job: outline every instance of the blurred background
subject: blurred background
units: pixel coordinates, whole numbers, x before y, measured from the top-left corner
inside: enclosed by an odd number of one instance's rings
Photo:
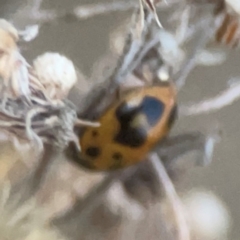
[[[186,193],[195,193],[196,191],[212,193],[220,199],[227,210],[231,220],[228,226],[229,236],[222,239],[238,240],[240,233],[240,209],[239,205],[240,193],[240,165],[239,160],[240,150],[239,146],[240,138],[239,121],[240,123],[239,101],[214,113],[199,115],[195,117],[189,117],[178,120],[171,134],[176,134],[192,130],[197,130],[207,134],[217,126],[221,131],[221,140],[216,146],[212,163],[206,167],[191,167],[182,180],[178,187],[179,194],[184,197]],[[75,65],[88,80],[104,74],[98,64],[100,60],[109,56],[113,50],[113,38],[126,22],[133,10],[129,9],[125,11],[115,11],[90,17],[85,19],[62,18],[43,24],[37,38],[30,42],[21,44],[22,53],[30,63],[38,55],[48,51],[64,54],[73,61]],[[238,50],[233,50],[222,47],[227,54],[227,60],[220,66],[207,67],[199,66],[191,73],[184,88],[180,92],[178,98],[180,103],[187,103],[196,102],[209,97],[214,96],[227,87],[231,78],[240,76],[239,67],[240,58]],[[37,20],[23,13],[34,3],[30,0],[15,1],[11,0],[2,0],[0,4],[0,16],[12,22],[18,29],[22,29],[26,26],[37,23]],[[99,174],[91,174],[83,172],[64,162],[64,167],[61,174],[63,179],[75,178],[75,184],[72,189],[80,195],[84,195],[88,188],[83,186],[92,186],[103,176]],[[113,0],[44,0],[41,7],[46,10],[52,10],[60,12],[71,10],[78,6],[93,3],[117,2]],[[61,208],[56,203],[68,205],[71,198],[59,189],[55,198],[44,193],[41,197],[43,202],[49,199],[53,212]],[[86,90],[89,83],[80,81],[76,89],[71,92],[70,99],[77,104]],[[18,158],[18,154],[13,151],[12,147],[5,144],[1,151],[1,156],[11,161]],[[53,168],[51,177],[52,179],[49,188],[59,188],[58,184],[54,179],[59,169]],[[62,188],[69,188],[69,183],[63,181],[65,185],[60,184]],[[201,209],[200,202],[196,207]],[[109,60],[109,68],[113,65]],[[165,17],[163,13],[160,19]],[[76,186],[80,184],[81,188]]]

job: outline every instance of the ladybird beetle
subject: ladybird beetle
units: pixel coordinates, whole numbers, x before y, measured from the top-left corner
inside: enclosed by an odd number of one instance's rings
[[[134,90],[128,94],[119,101],[117,101],[110,106],[98,121],[101,127],[86,127],[80,140],[80,145],[82,149],[80,156],[75,157],[74,161],[88,169],[101,171],[118,169],[130,166],[142,160],[153,147],[167,135],[176,117],[177,108],[176,105],[176,94],[175,89],[171,83],[166,82],[162,85],[158,86],[145,87]]]

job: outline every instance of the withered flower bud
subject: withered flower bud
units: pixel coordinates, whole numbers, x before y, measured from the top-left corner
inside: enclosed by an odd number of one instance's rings
[[[24,95],[30,95],[28,76],[28,65],[25,59],[21,55],[17,46],[17,42],[19,37],[17,29],[15,29],[13,25],[3,19],[0,19],[0,77],[2,80],[2,87],[4,86],[6,91],[3,92],[10,97],[18,97]]]
[[[64,99],[68,94],[70,90],[74,85],[77,81],[77,76],[75,68],[71,60],[70,60],[64,56],[58,53],[54,53],[48,52],[39,56],[34,60],[33,65],[33,70],[38,80],[41,84],[44,90],[46,95],[51,99]]]
[[[18,31],[13,25],[4,19],[0,19],[0,29],[4,31],[12,37],[15,42],[17,42],[19,40],[19,36]]]

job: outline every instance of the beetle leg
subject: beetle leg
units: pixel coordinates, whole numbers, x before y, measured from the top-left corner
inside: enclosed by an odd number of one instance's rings
[[[164,161],[166,168],[174,163],[181,157],[191,152],[197,152],[198,156],[196,160],[196,164],[202,166],[208,165],[211,162],[215,144],[219,139],[219,135],[215,133],[206,136],[199,132],[191,132],[167,138],[164,142],[163,141],[157,150],[160,157]]]
[[[177,183],[182,175],[184,175],[187,169],[189,169],[189,165],[187,163],[187,167],[180,167],[179,169],[180,158],[192,152],[196,152],[199,154],[197,160],[195,164],[203,166],[207,164],[211,161],[214,147],[214,143],[216,142],[216,134],[206,136],[199,132],[191,132],[171,137],[169,137],[163,142],[155,150],[159,156],[163,163],[169,176],[174,183]],[[159,177],[155,169],[155,167],[150,159],[147,161],[141,161],[138,165],[124,170],[123,175],[119,178],[122,182],[124,188],[130,197],[140,202],[143,206],[147,206],[153,200],[157,198],[161,198],[163,193],[163,188],[159,186]],[[184,157],[184,164],[186,160]]]

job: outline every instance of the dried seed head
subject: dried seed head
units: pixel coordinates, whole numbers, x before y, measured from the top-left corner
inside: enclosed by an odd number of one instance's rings
[[[10,23],[4,19],[0,19],[0,28],[1,30],[6,32],[7,33],[12,37],[15,42],[17,42],[19,39],[18,30]]]
[[[71,60],[70,60],[64,56],[57,53],[52,53],[48,52],[39,56],[34,60],[33,65],[33,69],[36,76],[38,80],[42,86],[45,93],[50,99],[64,99],[68,94],[70,90],[74,85],[77,81],[77,76],[74,65]]]
[[[0,76],[2,79],[2,83],[6,89],[5,94],[11,97],[18,97],[22,95],[29,95],[30,91],[29,89],[28,76],[28,68],[27,70],[28,65],[26,61],[20,53],[16,43],[18,39],[18,31],[9,23],[5,19],[0,19]]]
[[[12,35],[13,30],[9,30],[7,24],[9,23],[2,19],[0,19],[0,74],[3,79],[9,79],[11,73],[12,57],[13,53],[17,51],[17,47],[16,42],[15,35]]]
[[[176,39],[176,37],[171,33],[165,30],[161,30],[159,33],[159,38],[161,46],[159,50],[163,60],[166,65],[171,67],[172,68],[174,73],[176,73],[181,67],[185,59],[185,54],[183,50]]]

